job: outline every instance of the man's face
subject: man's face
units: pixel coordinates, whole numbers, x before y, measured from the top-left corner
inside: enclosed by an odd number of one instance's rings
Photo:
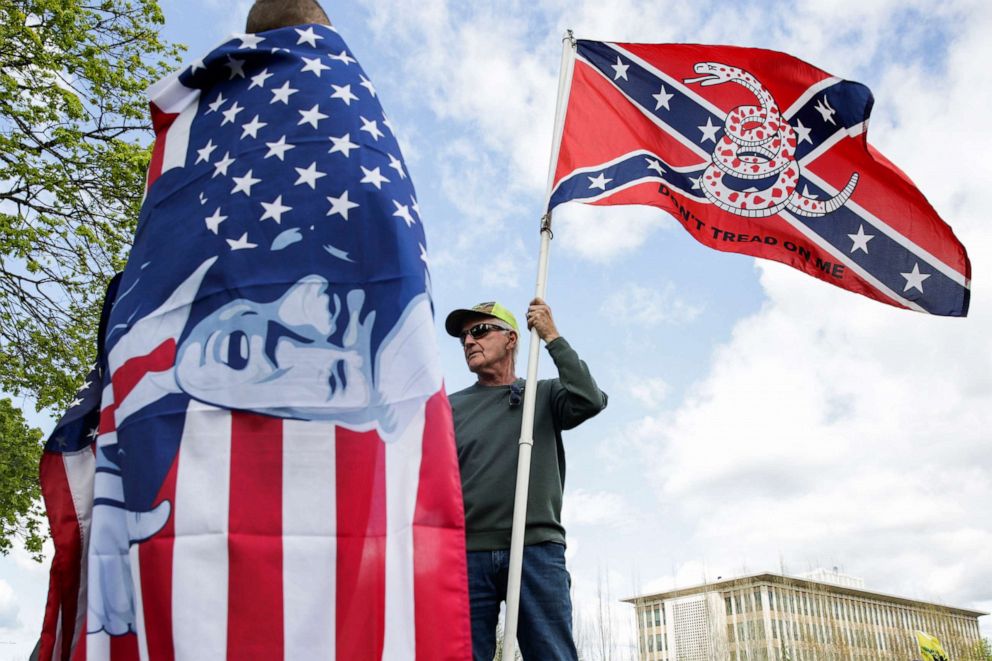
[[[516,333],[512,331],[493,330],[481,337],[475,338],[468,332],[471,328],[481,323],[503,324],[497,318],[485,316],[479,316],[466,321],[461,328],[464,338],[463,350],[468,369],[474,373],[497,366],[504,362],[513,362],[513,348],[516,342]]]
[[[268,304],[241,298],[227,303],[199,322],[177,349],[176,382],[182,390],[195,399],[226,408],[283,411],[287,417],[311,419],[339,416],[342,412],[367,409],[373,397],[370,368],[373,360],[370,349],[371,324],[360,324],[359,317],[364,300],[363,290],[353,290],[346,298],[349,308],[348,327],[356,329],[343,335],[348,339],[342,347],[329,340],[339,323],[340,302],[336,296],[332,315],[326,280],[318,276],[306,276],[298,281],[279,299]]]

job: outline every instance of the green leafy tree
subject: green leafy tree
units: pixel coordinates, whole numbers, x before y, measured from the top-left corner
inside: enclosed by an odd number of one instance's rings
[[[982,638],[975,646],[974,657],[980,661],[992,661],[992,642],[987,638]]]
[[[0,0],[0,391],[31,396],[39,407],[61,412],[72,397],[95,354],[95,337],[102,295],[108,278],[123,267],[136,224],[150,152],[151,134],[145,88],[176,66],[180,49],[163,42],[157,35],[164,18],[156,0]],[[2,461],[0,554],[9,551],[11,536],[20,530],[31,545],[39,543],[39,518],[31,504],[37,499],[38,434],[24,426],[20,413],[5,402],[2,411],[4,428]]]
[[[36,555],[40,554],[43,535],[39,498],[38,469],[41,450],[41,431],[26,424],[20,411],[6,399],[0,399],[0,500],[0,553],[5,554],[9,552],[14,538],[20,537],[29,551]]]
[[[137,218],[150,151],[149,113],[144,89],[174,66],[178,50],[160,41],[158,31],[164,18],[156,0],[0,0],[0,387],[9,392],[31,394],[40,406],[61,408],[70,400],[95,351],[94,339],[100,299],[109,276],[123,267]]]

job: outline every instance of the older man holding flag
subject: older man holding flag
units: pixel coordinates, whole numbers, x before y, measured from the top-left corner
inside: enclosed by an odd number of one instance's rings
[[[835,285],[891,305],[935,315],[966,316],[970,302],[971,266],[964,246],[906,175],[868,144],[866,135],[873,98],[865,86],[838,78],[784,53],[760,49],[692,44],[611,43],[575,39],[570,30],[565,33],[549,173],[535,296],[545,297],[553,210],[568,201],[604,205],[645,204],[667,210],[700,242],[715,249],[777,260]],[[503,654],[514,654],[526,530],[525,510],[527,503],[535,402],[532,393],[524,399],[525,414],[521,424],[513,529],[511,537]],[[535,330],[531,335],[528,381],[537,375],[539,338]]]
[[[502,601],[508,598],[509,554],[513,524],[518,440],[524,413],[523,401],[526,390],[534,391],[533,476],[529,481],[520,595],[521,622],[519,641],[524,658],[565,660],[578,658],[572,632],[571,579],[565,564],[566,533],[561,521],[566,465],[563,431],[572,429],[605,409],[608,399],[597,385],[584,361],[559,333],[549,306],[541,299],[532,300],[527,310],[526,325],[540,336],[554,362],[560,378],[526,381],[515,376],[519,329],[514,314],[494,300],[450,312],[444,324],[448,334],[460,340],[467,368],[478,378],[474,384],[451,395],[465,509],[474,660],[492,660],[496,645],[496,627]]]

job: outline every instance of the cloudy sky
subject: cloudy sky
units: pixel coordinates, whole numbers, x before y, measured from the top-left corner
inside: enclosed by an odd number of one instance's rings
[[[568,457],[565,514],[581,637],[593,638],[597,593],[612,599],[761,570],[801,573],[825,565],[865,579],[867,589],[992,611],[992,342],[988,267],[992,235],[981,201],[989,194],[992,87],[986,64],[992,60],[992,5],[982,1],[850,0],[728,3],[656,0],[485,2],[381,0],[370,7],[324,5],[374,83],[403,145],[427,230],[437,312],[495,298],[521,314],[534,291],[539,219],[544,201],[562,34],[569,27],[582,39],[729,44],[784,50],[836,75],[869,85],[876,101],[867,138],[915,181],[969,250],[975,285],[968,319],[933,318],[870,301],[774,263],[709,250],[695,242],[676,222],[653,208],[563,208],[556,217],[548,297],[559,325],[611,398],[607,411],[566,436]],[[0,562],[0,659],[23,658],[38,634],[46,585],[45,571],[16,553]],[[167,38],[188,44],[190,60],[241,27],[249,2],[164,0]],[[456,342],[443,336],[440,345],[449,392],[471,383]],[[632,614],[626,605],[616,605],[618,637]],[[541,375],[553,375],[545,353]]]

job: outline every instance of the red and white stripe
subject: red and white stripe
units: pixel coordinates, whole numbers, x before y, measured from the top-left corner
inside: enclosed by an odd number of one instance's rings
[[[160,81],[148,89],[153,126],[156,136],[146,180],[146,190],[165,172],[171,169],[184,166],[188,149],[191,126],[197,110],[200,96],[200,90],[186,87],[181,84],[177,73]]]
[[[188,405],[179,455],[159,497],[173,502],[175,517],[159,535],[130,549],[140,633],[130,645],[101,633],[89,635],[86,656],[89,660],[226,658],[355,659],[468,658],[470,646],[460,491],[447,400],[440,392],[430,400],[402,438],[387,445],[373,432],[355,432],[329,423],[284,420],[212,407],[195,401]]]
[[[72,453],[44,453],[40,466],[40,478],[43,495],[51,526],[51,533],[56,551],[52,561],[49,591],[39,648],[39,660],[66,659],[82,635],[86,611],[86,584],[87,564],[85,552],[92,511],[95,459],[92,446]]]

